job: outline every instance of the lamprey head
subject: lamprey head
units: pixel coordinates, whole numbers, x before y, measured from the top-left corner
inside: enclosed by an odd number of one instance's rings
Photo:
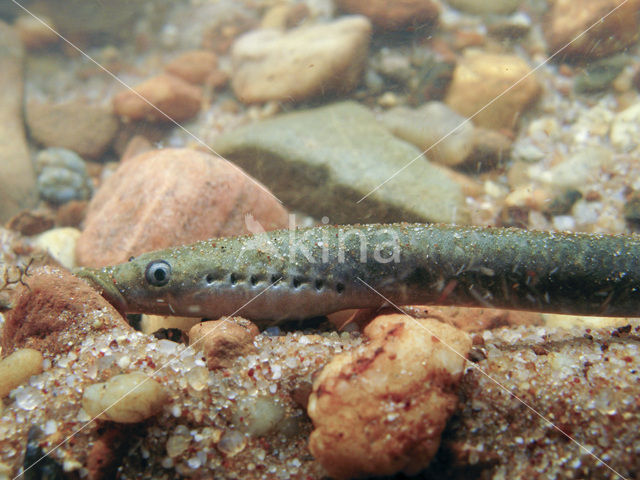
[[[102,296],[118,310],[121,312],[128,312],[128,305],[122,293],[119,289],[111,268],[107,267],[102,269],[80,268],[76,269],[73,273],[78,277],[83,279],[89,283],[93,288],[100,292]]]

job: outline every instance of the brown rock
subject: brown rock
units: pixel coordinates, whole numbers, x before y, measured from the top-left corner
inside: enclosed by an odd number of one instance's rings
[[[471,117],[475,125],[495,129],[514,127],[523,110],[536,98],[540,91],[540,85],[524,60],[514,55],[492,54],[468,50],[460,60],[455,69],[445,102],[459,113],[467,117]]]
[[[195,84],[203,84],[209,75],[210,75],[217,69],[218,61],[216,54],[212,52],[204,50],[194,50],[185,52],[175,58],[165,66],[165,70],[169,73],[189,82]]]
[[[126,330],[131,329],[115,309],[101,296],[86,283],[65,270],[51,267],[42,267],[33,271],[31,275],[23,277],[29,288],[23,289],[13,309],[8,312],[1,342],[3,354],[7,354],[19,348],[33,348],[48,356],[69,351],[84,340],[86,336],[96,331],[108,330],[117,326]]]
[[[6,224],[6,228],[13,230],[27,236],[36,235],[54,227],[54,215],[50,210],[42,209],[40,210],[28,210],[22,211],[10,219]]]
[[[22,114],[23,106],[23,49],[20,40],[12,28],[0,21],[0,174],[0,222],[4,222],[22,210],[32,207],[36,202],[36,182],[34,170],[29,154],[25,137]]]
[[[259,332],[258,326],[240,317],[235,317],[228,319],[202,322],[192,327],[189,332],[189,344],[204,353],[209,370],[231,367],[236,357],[254,353],[256,349],[253,343],[253,339]]]
[[[173,75],[167,74],[162,74],[151,78],[135,87],[135,91],[127,90],[118,93],[113,99],[114,110],[118,115],[131,120],[144,120],[165,122],[189,120],[199,112],[202,102],[202,93],[201,89]]]
[[[458,398],[456,389],[464,370],[465,358],[471,347],[471,340],[466,334],[452,327],[430,319],[416,320],[400,314],[379,316],[365,328],[365,333],[371,340],[368,344],[334,357],[316,378],[308,404],[308,413],[315,426],[309,441],[309,450],[329,473],[332,478],[343,479],[376,475],[391,475],[399,472],[414,475],[427,466],[439,447],[441,434],[449,417],[456,409]]]
[[[573,0],[556,0],[553,4],[548,21],[543,23],[547,40],[549,44],[550,53],[554,53],[560,49],[564,49],[560,55],[572,56],[580,60],[603,56],[620,50],[637,41],[638,37],[638,11],[640,7],[640,0],[592,0],[585,2],[577,2]]]
[[[119,122],[109,109],[98,105],[92,105],[82,101],[76,100],[60,104],[44,103],[34,101],[28,102],[26,109],[26,120],[30,135],[39,143],[46,147],[62,147],[73,151],[85,158],[99,158],[110,145],[119,127]]]
[[[349,13],[361,14],[367,16],[376,27],[385,30],[397,30],[402,28],[414,26],[415,27],[422,26],[422,24],[435,22],[439,15],[440,9],[438,4],[429,0],[395,0],[391,1],[381,0],[337,0],[338,7]]]
[[[217,236],[230,236],[250,233],[245,216],[250,215],[266,230],[285,227],[288,221],[287,212],[265,188],[238,168],[218,157],[188,149],[164,149],[145,153],[123,163],[102,185],[90,203],[84,230],[77,244],[78,265],[99,266],[122,262],[142,252],[189,243]]]
[[[94,443],[90,450],[87,458],[86,467],[88,471],[90,480],[99,480],[112,478],[116,478],[116,473],[118,468],[122,462],[124,455],[132,437],[133,432],[114,423],[108,426],[106,430]]]

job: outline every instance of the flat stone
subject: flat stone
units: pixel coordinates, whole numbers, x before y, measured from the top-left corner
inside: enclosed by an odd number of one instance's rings
[[[556,0],[553,4],[547,21],[543,23],[547,40],[549,44],[549,54],[553,53],[562,48],[561,56],[571,56],[583,62],[590,58],[601,57],[620,50],[637,41],[639,26],[637,13],[640,8],[640,0],[630,0],[623,2],[619,0],[590,0],[586,2],[577,2],[573,0]]]
[[[514,12],[519,7],[523,0],[494,0],[485,2],[474,0],[447,0],[447,3],[451,6],[455,8],[469,13],[482,14],[508,14]]]
[[[75,152],[84,158],[98,159],[110,145],[120,124],[109,108],[75,100],[58,104],[32,101],[28,102],[26,108],[26,120],[30,135],[39,143],[46,147],[61,147]]]
[[[14,30],[5,23],[0,21],[0,88],[0,154],[0,223],[7,221],[21,210],[33,207],[37,201],[36,190],[36,179],[26,142],[22,116],[23,102],[23,50],[21,42]]]
[[[428,162],[415,147],[395,137],[379,123],[368,109],[354,102],[346,101],[315,109],[286,114],[232,131],[217,138],[214,147],[219,153],[232,160],[268,186],[287,206],[319,218],[327,215],[332,223],[411,221],[466,223],[468,217],[461,188],[437,167]],[[358,203],[366,194],[367,198]]]
[[[518,56],[488,53],[476,50],[467,50],[456,66],[445,101],[449,106],[462,115],[472,118],[475,125],[492,129],[514,128],[521,114],[537,97],[541,88],[527,63]]]
[[[266,102],[270,100],[285,101],[295,101],[333,93],[343,94],[353,89],[360,79],[366,59],[372,24],[363,16],[347,16],[330,23],[304,26],[285,32],[274,29],[263,29],[250,32],[240,37],[232,46],[232,59],[233,65],[232,86],[237,98],[246,103]]]
[[[440,8],[437,3],[429,0],[396,0],[391,2],[384,0],[337,0],[337,4],[339,8],[349,13],[366,15],[375,26],[383,30],[395,30],[413,26],[416,27],[421,26],[426,23],[434,23],[439,16]]]

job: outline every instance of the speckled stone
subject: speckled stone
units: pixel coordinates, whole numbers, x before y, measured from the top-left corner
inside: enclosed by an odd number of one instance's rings
[[[214,148],[265,183],[288,206],[319,218],[327,215],[330,221],[336,223],[411,221],[432,221],[464,223],[468,217],[460,186],[419,154],[420,150],[394,136],[378,122],[369,110],[355,102],[341,102],[324,107],[291,113],[250,125],[222,135],[214,143]],[[366,199],[357,203],[363,196],[370,194]]]
[[[466,0],[445,0],[448,4],[455,8],[466,12],[478,14],[508,14],[514,12],[519,7],[523,0],[496,0],[488,1]]]
[[[245,216],[250,215],[266,230],[286,227],[288,223],[287,212],[266,188],[238,168],[218,157],[188,149],[166,149],[147,152],[120,164],[118,168],[101,186],[90,203],[83,231],[78,241],[76,253],[78,265],[100,266],[122,262],[142,252],[184,244],[219,236],[242,235],[250,232]]]
[[[85,163],[75,152],[62,148],[51,147],[38,153],[36,157],[36,168],[38,173],[37,186],[41,198],[54,204],[62,204],[74,200],[86,200],[90,198],[93,192],[93,183],[88,174]]]

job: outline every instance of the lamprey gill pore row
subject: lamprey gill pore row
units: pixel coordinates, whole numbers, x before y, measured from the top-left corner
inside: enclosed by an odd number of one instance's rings
[[[274,231],[251,236],[213,239],[192,244],[143,254],[125,263],[100,269],[79,268],[75,274],[91,282],[120,312],[147,313],[215,318],[236,313],[265,326],[284,320],[314,317],[349,308],[378,307],[385,304],[385,298],[397,305],[429,304],[500,308],[584,315],[619,316],[640,316],[640,236],[545,232],[514,229],[415,224],[390,224],[386,225],[323,226],[304,229]]]

